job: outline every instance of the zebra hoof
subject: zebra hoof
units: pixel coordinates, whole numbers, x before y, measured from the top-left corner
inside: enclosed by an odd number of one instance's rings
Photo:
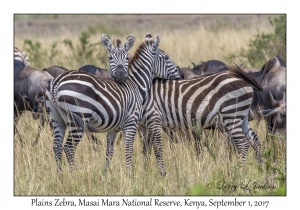
[[[160,172],[161,176],[166,176],[166,171],[162,171]]]

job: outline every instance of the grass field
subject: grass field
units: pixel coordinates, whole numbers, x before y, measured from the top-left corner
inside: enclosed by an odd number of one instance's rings
[[[57,178],[53,149],[53,136],[48,125],[42,130],[40,139],[37,145],[32,145],[37,135],[38,121],[33,120],[30,113],[25,113],[19,121],[18,126],[25,144],[22,148],[17,135],[14,140],[14,195],[285,195],[286,171],[286,137],[276,135],[274,142],[266,140],[266,127],[264,122],[251,122],[250,125],[262,141],[264,165],[263,169],[256,163],[253,149],[250,148],[244,169],[238,169],[237,164],[237,154],[230,159],[226,143],[227,137],[218,132],[209,131],[202,135],[203,148],[199,162],[196,158],[193,143],[188,143],[185,137],[171,149],[168,138],[164,133],[163,138],[164,157],[167,173],[166,177],[160,177],[153,151],[150,160],[148,172],[144,171],[144,164],[141,140],[137,134],[135,139],[133,159],[134,177],[129,177],[126,173],[124,143],[121,139],[117,141],[113,158],[107,175],[103,174],[105,160],[106,138],[105,134],[96,134],[100,142],[94,151],[91,144],[85,136],[78,146],[75,155],[77,171],[70,173],[64,154],[63,156],[63,178],[62,182]],[[94,65],[108,68],[107,52],[100,43],[102,33],[109,35],[112,40],[121,39],[123,44],[128,35],[134,34],[136,38],[135,46],[128,53],[133,54],[136,48],[144,39],[146,32],[150,32],[155,38],[158,33],[161,37],[160,48],[167,52],[172,60],[181,67],[191,65],[191,61],[196,62],[217,59],[223,61],[228,53],[234,53],[242,47],[246,48],[249,40],[259,32],[271,32],[273,29],[268,20],[269,15],[94,15],[44,15],[40,16],[30,15],[17,15],[15,19],[15,46],[23,49],[28,46],[23,43],[26,39],[35,42],[39,42],[41,46],[34,48],[46,53],[39,58],[34,59],[30,66],[41,69],[54,65],[61,65],[69,69],[76,69],[90,62],[95,61]],[[90,46],[92,58],[84,58],[87,54],[83,52],[82,57],[73,53],[63,40],[71,40],[76,53],[82,49],[80,39],[83,31],[89,31],[89,42],[96,45]],[[55,42],[57,54],[50,53]],[[246,62],[245,67],[261,68],[261,66],[251,66]],[[35,55],[28,53],[30,58]],[[94,29],[94,33],[88,29]]]

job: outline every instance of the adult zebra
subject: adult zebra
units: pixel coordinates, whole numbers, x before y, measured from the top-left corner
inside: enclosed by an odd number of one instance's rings
[[[104,46],[109,52],[111,74],[116,83],[111,79],[99,79],[85,72],[72,71],[62,74],[55,79],[46,90],[46,105],[49,111],[55,135],[53,147],[58,168],[61,172],[60,162],[63,148],[65,152],[71,170],[74,165],[74,156],[76,147],[80,141],[85,128],[93,132],[108,132],[114,134],[122,129],[124,134],[125,145],[126,165],[128,170],[132,172],[132,164],[133,142],[136,131],[137,124],[142,117],[144,106],[149,93],[153,78],[176,79],[181,79],[184,75],[178,66],[169,61],[167,66],[161,69],[155,66],[160,62],[157,63],[160,39],[159,35],[154,42],[149,34],[146,35],[146,41],[139,46],[129,63],[129,56],[127,52],[133,45],[135,40],[133,35],[128,37],[123,48],[119,39],[117,42],[117,47],[113,46],[108,35],[102,34],[102,42]],[[155,119],[147,125],[149,130],[152,134],[156,156],[161,174],[165,175],[165,168],[162,156],[161,135],[161,130]],[[64,148],[62,147],[63,137],[68,126],[69,132]],[[107,169],[110,159],[109,154],[107,158],[106,169]],[[106,147],[110,147],[109,143]]]
[[[28,67],[30,66],[30,63],[29,58],[25,52],[16,47],[14,47],[14,60],[17,60],[23,63],[24,63],[25,66]]]
[[[248,116],[251,104],[254,94],[253,89],[261,90],[261,88],[249,75],[245,73],[237,66],[228,71],[214,74],[209,76],[196,78],[188,80],[179,80],[169,81],[155,80],[152,85],[150,97],[148,99],[143,119],[144,120],[148,117],[148,113],[151,113],[154,106],[159,114],[163,127],[175,130],[193,130],[196,128],[209,129],[216,125],[218,121],[222,122],[227,132],[236,146],[240,156],[240,161],[243,166],[249,149],[249,143],[255,151],[258,163],[262,164],[262,154],[261,143],[257,135],[250,127],[248,123]],[[146,153],[145,148],[152,143],[148,140],[144,142],[144,153]],[[197,153],[199,156],[199,139],[196,139],[196,146]]]

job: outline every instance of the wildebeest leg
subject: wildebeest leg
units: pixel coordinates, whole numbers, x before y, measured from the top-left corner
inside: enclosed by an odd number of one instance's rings
[[[106,174],[109,167],[110,162],[113,156],[114,150],[114,142],[116,138],[117,132],[107,132],[107,140],[106,157],[106,162],[104,170],[105,175]]]
[[[24,143],[24,141],[23,141],[20,133],[17,127],[17,123],[19,120],[19,116],[20,118],[19,114],[14,114],[14,134],[19,136],[19,140],[20,140],[21,147],[23,147]]]
[[[39,140],[42,129],[44,127],[45,117],[44,119],[44,114],[40,114],[40,123],[38,125],[38,134],[34,143],[33,144],[34,147],[38,142],[38,138]]]

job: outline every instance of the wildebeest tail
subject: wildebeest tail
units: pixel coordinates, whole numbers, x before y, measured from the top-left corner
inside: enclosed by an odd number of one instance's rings
[[[263,90],[261,84],[256,81],[254,77],[250,74],[248,74],[239,67],[238,64],[237,66],[235,63],[233,67],[229,69],[229,73],[230,72],[238,78],[242,79],[250,84],[251,84],[252,88],[257,91],[261,91]]]

